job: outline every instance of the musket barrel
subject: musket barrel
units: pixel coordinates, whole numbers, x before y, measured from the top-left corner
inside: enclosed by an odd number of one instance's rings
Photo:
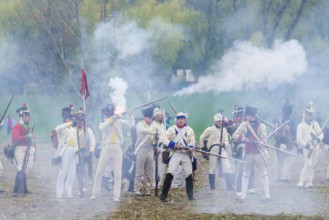
[[[138,109],[142,108],[149,105],[162,100],[168,98],[168,96],[166,96],[161,98],[160,98],[146,103],[139,106],[133,108],[128,111],[129,112],[130,111],[134,111]]]

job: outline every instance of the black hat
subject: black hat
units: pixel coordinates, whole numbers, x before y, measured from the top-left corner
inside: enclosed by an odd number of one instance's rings
[[[150,105],[148,106],[147,106],[142,109],[142,113],[144,117],[148,117],[152,118],[153,114],[153,111],[155,107],[154,105]]]
[[[114,114],[114,113],[116,106],[114,103],[109,103],[107,106],[102,109],[101,110],[101,114],[106,115],[108,117],[113,116]]]
[[[76,118],[78,120],[84,120],[85,118],[85,113],[81,107],[78,111],[73,113],[74,118]]]
[[[22,106],[23,107],[21,107],[16,110],[16,113],[18,113],[20,117],[23,117],[23,115],[30,115],[30,110],[28,108],[26,103],[23,103]]]
[[[253,106],[247,105],[246,105],[244,114],[247,115],[256,116],[257,110],[257,108]]]
[[[63,118],[72,117],[73,109],[74,109],[74,105],[72,104],[71,103],[69,107],[62,108],[62,116]]]
[[[231,113],[233,113],[233,117],[242,117],[244,113],[244,108],[237,105],[234,106],[234,111]]]

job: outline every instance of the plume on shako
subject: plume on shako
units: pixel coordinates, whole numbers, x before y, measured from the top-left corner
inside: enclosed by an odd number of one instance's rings
[[[18,117],[23,117],[23,115],[30,115],[30,110],[28,108],[26,103],[23,103],[21,107],[16,110],[16,113],[20,116]]]

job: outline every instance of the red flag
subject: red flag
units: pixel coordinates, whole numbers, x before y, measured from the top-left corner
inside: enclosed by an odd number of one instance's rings
[[[80,91],[81,95],[84,97],[85,101],[90,94],[89,93],[89,91],[87,81],[87,77],[85,72],[84,69],[81,69],[81,77],[82,75],[81,87]]]

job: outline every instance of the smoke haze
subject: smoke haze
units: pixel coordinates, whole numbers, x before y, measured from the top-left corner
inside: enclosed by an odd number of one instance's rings
[[[128,84],[122,78],[116,77],[115,78],[111,78],[109,84],[108,84],[113,91],[113,92],[110,93],[110,96],[112,100],[116,105],[121,107],[125,109],[127,109],[126,106],[126,100],[125,96],[128,86]]]
[[[301,44],[295,40],[291,40],[287,42],[281,42],[277,41],[274,46],[270,49],[258,47],[253,45],[249,42],[236,42],[234,45],[212,69],[212,74],[200,77],[198,82],[177,92],[176,95],[183,95],[197,93],[214,92],[216,93],[232,91],[240,91],[245,89],[260,88],[265,87],[269,89],[273,89],[282,84],[294,83],[295,79],[307,72],[307,65],[306,54]]]

